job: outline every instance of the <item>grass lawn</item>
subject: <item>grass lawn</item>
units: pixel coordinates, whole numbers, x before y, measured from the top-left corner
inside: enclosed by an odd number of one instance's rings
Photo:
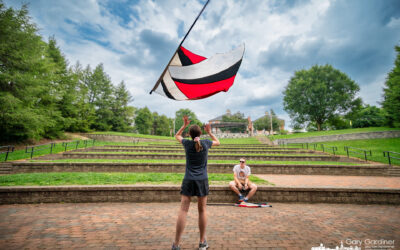
[[[108,154],[129,155],[180,155],[184,156],[185,155],[183,151],[180,153],[168,153],[148,152],[92,152],[88,151],[90,152],[73,152],[76,154],[94,154],[92,155],[99,154],[103,154],[107,155]],[[212,151],[207,155],[236,155],[239,157],[244,155],[249,156],[289,156],[287,157],[294,156],[320,156],[322,155],[308,154],[282,154],[276,153],[272,154],[262,153],[213,153]]]
[[[223,147],[223,144],[262,144],[257,139],[253,137],[248,137],[250,138],[223,138],[219,139],[220,142]]]
[[[108,159],[61,159],[57,160],[29,160],[29,162],[39,162],[72,163],[185,163],[187,160],[173,160],[165,159],[167,160],[151,159],[134,159],[130,160]],[[342,165],[346,166],[363,165],[363,164],[347,162],[341,162],[319,161],[265,161],[247,160],[246,164],[250,166],[253,164],[263,164],[286,165]],[[238,161],[226,160],[208,160],[208,164],[219,163],[232,164],[232,167],[238,163]]]
[[[107,131],[101,131],[97,132],[93,132],[88,134],[102,134],[111,135],[126,136],[140,138],[156,139],[167,140],[175,141],[177,140],[173,137],[163,136],[150,135],[140,134],[121,132]]]
[[[38,173],[20,174],[4,175],[0,176],[0,186],[47,186],[70,185],[107,185],[130,184],[181,184],[184,174],[182,173],[98,173],[90,172],[86,173],[69,172],[65,173]],[[223,184],[228,185],[229,182],[233,180],[233,174],[209,174],[209,178],[210,184]],[[254,176],[250,176],[250,180],[255,183],[265,185],[274,185],[274,184]]]
[[[25,153],[25,149],[21,150],[15,150],[14,152],[10,153],[9,153],[7,161],[10,161],[24,159],[29,159],[30,157],[30,153]],[[137,144],[135,144],[127,142],[113,142],[99,141],[95,141],[94,147],[95,146],[116,145],[128,146],[133,145],[146,145],[150,144],[148,142],[144,143],[141,142]],[[50,154],[50,146],[42,146],[42,150],[36,152],[35,150],[33,157],[41,156]],[[55,153],[64,152],[66,148],[62,146],[62,143],[57,143],[53,149],[53,154]],[[67,146],[67,151],[75,150],[76,149],[75,145],[77,144],[73,143],[72,143]],[[80,142],[78,145],[78,149],[80,148],[84,148],[84,144],[83,140],[79,140]],[[5,158],[5,154],[0,154],[0,162],[4,162]],[[91,141],[89,144],[88,142],[88,147],[92,147],[92,142]]]
[[[383,157],[383,151],[389,151],[396,152],[400,153],[400,138],[383,138],[381,139],[372,139],[358,140],[336,141],[331,141],[318,143],[318,147],[317,149],[322,151],[320,144],[326,144],[330,146],[336,146],[338,149],[337,153],[341,155],[347,155],[346,151],[344,150],[344,146],[354,147],[366,150],[372,150],[372,156],[367,156],[368,159],[374,161],[383,163],[388,164],[387,157]],[[355,154],[350,152],[350,156],[356,157],[364,159],[364,155]],[[392,164],[396,165],[400,165],[400,160],[392,159]],[[400,158],[400,155],[394,156],[398,158]]]
[[[115,132],[109,131],[111,132],[93,132],[89,134],[107,134],[112,135],[127,136],[139,138],[158,139],[170,141],[175,142],[177,142],[175,138],[175,137],[160,136],[129,133],[119,132]],[[255,138],[249,137],[251,138],[223,138],[219,139],[222,145],[223,144],[260,144],[260,142]],[[157,143],[155,144],[162,143],[166,143],[164,142],[150,142],[153,143]]]
[[[270,140],[283,139],[302,138],[307,137],[320,136],[333,135],[344,134],[355,133],[372,132],[387,131],[391,131],[400,130],[399,128],[378,127],[370,127],[368,128],[363,128],[347,129],[341,130],[321,131],[309,132],[301,133],[297,133],[286,135],[279,135],[269,136]]]

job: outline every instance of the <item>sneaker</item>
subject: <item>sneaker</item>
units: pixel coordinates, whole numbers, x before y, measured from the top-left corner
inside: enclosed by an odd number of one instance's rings
[[[248,198],[244,198],[243,200],[244,202],[248,202]]]
[[[205,240],[202,244],[200,241],[199,246],[199,250],[205,250],[209,247],[207,241]]]
[[[172,250],[180,250],[181,249],[180,246],[175,246],[173,243],[172,246]]]
[[[239,200],[240,202],[244,200],[244,197],[241,193],[239,196]]]

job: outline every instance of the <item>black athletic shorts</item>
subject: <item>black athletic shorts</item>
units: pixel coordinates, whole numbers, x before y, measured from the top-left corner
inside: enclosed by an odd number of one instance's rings
[[[182,183],[181,190],[180,194],[187,196],[196,196],[200,197],[207,196],[209,193],[209,186],[208,179],[200,180],[186,180],[184,179]]]

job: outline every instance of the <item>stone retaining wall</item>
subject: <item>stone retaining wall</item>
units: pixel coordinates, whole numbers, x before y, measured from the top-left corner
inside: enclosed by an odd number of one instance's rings
[[[183,147],[174,149],[165,149],[157,148],[159,149],[146,148],[142,149],[122,148],[111,148],[98,147],[94,148],[90,148],[74,150],[74,152],[140,152],[163,153],[184,153]],[[239,153],[250,154],[258,153],[271,154],[297,154],[301,153],[312,154],[326,154],[320,151],[304,150],[269,150],[271,149],[259,150],[253,149],[247,150],[237,150],[233,149],[229,150],[221,149],[210,149],[209,152],[216,153],[228,153],[235,154]]]
[[[50,203],[69,202],[73,203],[86,202],[180,202],[180,196],[179,191],[181,186],[142,186],[122,185],[120,186],[69,186],[47,187],[0,187],[0,204],[42,203]],[[400,204],[400,190],[396,189],[361,189],[339,188],[299,188],[277,187],[258,187],[257,193],[252,199],[253,202],[288,202],[325,203],[342,203],[365,204]],[[211,186],[208,199],[208,203],[233,203],[237,201],[237,197],[228,187],[222,186]]]
[[[208,160],[238,160],[240,157],[244,157],[248,160],[280,161],[331,161],[352,162],[357,161],[351,158],[337,156],[323,155],[296,156],[280,155],[273,156],[259,155],[248,155],[244,154],[242,155],[208,155]],[[110,154],[92,153],[94,154],[80,153],[67,152],[63,154],[63,159],[163,159],[178,160],[182,160],[186,159],[184,154],[144,154]]]
[[[361,139],[365,139],[388,138],[396,138],[400,137],[400,131],[382,131],[380,132],[376,132],[354,133],[349,134],[331,135],[324,136],[308,137],[301,138],[285,139],[277,139],[272,142],[276,145],[284,143],[312,143],[330,141],[356,140]]]
[[[102,134],[82,134],[86,137],[97,140],[102,141],[121,142],[130,142],[134,143],[141,142],[158,142],[162,141],[167,142],[173,141],[174,140],[160,139],[154,139],[137,137],[125,136],[112,135]]]
[[[36,163],[14,162],[9,173],[22,173],[45,172],[156,172],[181,173],[185,173],[185,163],[53,163],[49,162],[43,163]],[[357,176],[388,176],[389,167],[386,165],[347,166],[333,165],[283,165],[251,164],[252,174],[287,174],[292,175],[296,174],[303,175],[334,175]],[[212,163],[208,165],[208,173],[232,173],[233,165],[231,164]]]

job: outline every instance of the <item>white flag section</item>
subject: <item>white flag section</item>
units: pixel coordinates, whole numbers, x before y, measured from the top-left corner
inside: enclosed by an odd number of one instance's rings
[[[226,53],[217,54],[208,59],[201,56],[197,55],[182,47],[178,51],[174,56],[174,58],[163,76],[161,81],[155,92],[166,96],[175,100],[194,100],[208,97],[222,91],[227,92],[234,82],[235,77],[240,67],[245,49],[244,43],[231,51]]]

